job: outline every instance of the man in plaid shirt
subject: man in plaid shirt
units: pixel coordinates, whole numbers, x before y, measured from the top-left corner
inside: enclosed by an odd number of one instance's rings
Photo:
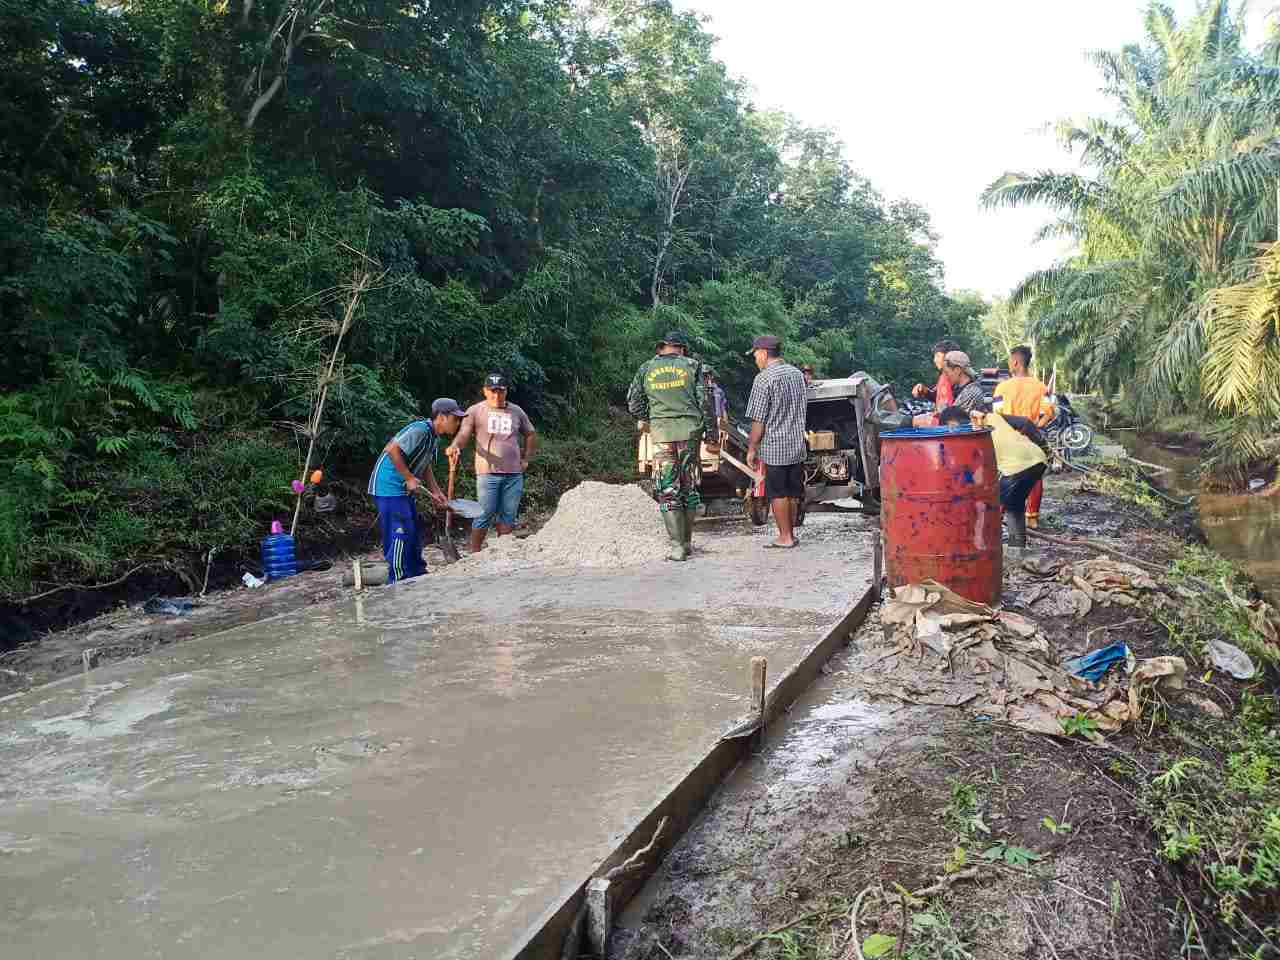
[[[757,463],[763,463],[765,472],[765,497],[770,500],[772,512],[779,531],[778,539],[765,545],[770,548],[790,549],[795,547],[794,528],[797,502],[804,496],[804,479],[806,404],[806,385],[803,373],[782,359],[782,342],[775,336],[755,337],[750,351],[760,371],[754,381],[746,413],[752,423],[747,458],[747,465],[758,470]]]

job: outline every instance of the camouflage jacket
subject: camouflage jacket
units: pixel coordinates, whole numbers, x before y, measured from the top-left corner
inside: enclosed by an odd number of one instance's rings
[[[641,366],[631,384],[628,393],[628,410],[637,420],[649,421],[651,438],[658,443],[700,439],[705,431],[706,401],[701,362],[678,354],[658,354]]]

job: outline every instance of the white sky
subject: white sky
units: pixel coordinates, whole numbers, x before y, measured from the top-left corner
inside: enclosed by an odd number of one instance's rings
[[[949,289],[976,289],[989,296],[1006,294],[1026,273],[1051,264],[1063,251],[1062,245],[1030,243],[1036,229],[1050,217],[1038,209],[982,211],[977,203],[981,190],[1006,170],[1066,169],[1072,164],[1045,125],[1060,118],[1107,112],[1097,71],[1084,57],[1088,50],[1117,48],[1143,39],[1141,0],[973,0],[677,0],[677,6],[710,15],[709,31],[720,38],[716,56],[753,86],[758,107],[783,109],[808,125],[834,128],[846,143],[851,164],[889,199],[906,197],[925,206],[931,214]],[[1262,42],[1265,1],[1250,16],[1250,42]],[[1182,16],[1194,8],[1194,0],[1173,0]]]

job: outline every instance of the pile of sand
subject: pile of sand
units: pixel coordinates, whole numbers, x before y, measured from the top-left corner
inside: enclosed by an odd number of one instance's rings
[[[481,554],[466,560],[502,569],[525,565],[560,567],[614,568],[647,564],[663,560],[670,548],[656,502],[637,485],[616,485],[586,480],[561,496],[556,513],[536,535],[522,540],[510,536],[498,538],[491,533]]]

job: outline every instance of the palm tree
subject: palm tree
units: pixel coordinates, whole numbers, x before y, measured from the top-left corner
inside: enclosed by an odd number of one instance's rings
[[[1153,2],[1145,12],[1146,44],[1092,55],[1116,109],[1114,117],[1059,123],[1058,134],[1066,149],[1078,151],[1083,173],[1005,173],[982,194],[988,208],[1045,204],[1058,215],[1040,234],[1072,237],[1077,250],[1066,262],[1029,276],[1012,292],[1011,303],[1028,306],[1032,334],[1056,350],[1079,384],[1111,391],[1122,389],[1148,414],[1177,405],[1202,407],[1212,398],[1222,412],[1237,412],[1241,392],[1220,387],[1265,371],[1240,363],[1239,326],[1215,321],[1212,292],[1238,275],[1261,241],[1275,237],[1280,159],[1280,79],[1274,43],[1255,56],[1245,51],[1241,21],[1219,0],[1202,3],[1193,17],[1180,26],[1169,9]]]

